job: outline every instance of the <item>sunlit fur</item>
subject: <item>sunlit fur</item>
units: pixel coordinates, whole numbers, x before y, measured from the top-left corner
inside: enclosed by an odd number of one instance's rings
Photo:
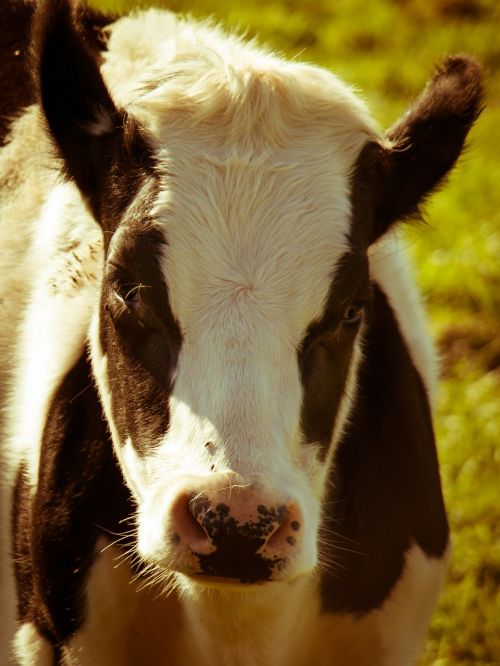
[[[15,640],[12,647],[12,654],[20,665],[27,666],[52,666],[53,662],[53,653],[52,648],[47,640],[41,637],[36,627],[33,623],[24,623],[18,629]]]
[[[81,352],[85,343],[89,319],[96,300],[99,270],[102,259],[100,232],[82,207],[80,196],[72,184],[57,183],[53,188],[42,209],[38,222],[38,231],[33,250],[34,254],[44,258],[43,264],[38,267],[37,278],[19,335],[18,357],[19,361],[18,374],[14,376],[13,391],[17,397],[10,413],[11,450],[16,461],[20,459],[28,460],[29,483],[34,487],[37,479],[39,448],[31,444],[40,441],[45,423],[46,413],[55,388]],[[61,245],[69,250],[65,253],[60,252]]]
[[[398,323],[406,342],[414,364],[417,369],[426,388],[431,404],[434,398],[437,373],[437,361],[432,343],[429,337],[422,303],[419,294],[412,278],[412,273],[405,255],[404,242],[398,237],[402,234],[399,229],[387,234],[376,244],[370,248],[370,271],[373,278],[381,286],[388,297],[397,318]]]
[[[446,558],[442,560],[428,558],[417,545],[413,544],[408,550],[404,572],[389,597],[382,606],[365,614],[355,615],[349,613],[323,616],[314,624],[303,660],[296,663],[312,663],[323,666],[339,663],[343,666],[358,666],[368,664],[387,666],[397,666],[414,664],[424,639],[429,618],[435,606],[444,580],[446,569]],[[334,653],[335,661],[331,658]]]
[[[328,465],[318,462],[317,447],[304,444],[300,428],[301,389],[296,351],[310,323],[321,315],[339,260],[349,247],[350,175],[361,148],[369,139],[380,138],[363,104],[336,77],[316,67],[286,61],[212,27],[179,20],[169,13],[152,10],[119,20],[109,31],[109,47],[101,70],[116,102],[138,119],[157,155],[160,188],[149,215],[168,241],[160,260],[174,315],[184,337],[170,402],[171,426],[153,452],[140,459],[132,441],[120,442],[114,423],[107,360],[100,345],[97,305],[102,255],[95,228],[73,185],[59,183],[51,173],[43,197],[37,189],[29,203],[31,218],[42,227],[40,254],[51,255],[48,246],[62,238],[89,250],[84,258],[85,280],[54,298],[50,288],[54,270],[63,280],[67,266],[59,266],[60,254],[43,266],[35,260],[24,274],[23,297],[28,305],[28,316],[20,332],[14,384],[21,397],[9,412],[12,471],[22,459],[29,464],[30,483],[35,490],[41,430],[51,393],[82,347],[89,325],[93,368],[121,468],[138,504],[139,554],[151,564],[134,590],[150,586],[153,593],[177,603],[170,619],[176,617],[180,598],[186,623],[171,656],[175,664],[302,664],[313,648],[319,605],[314,572],[317,561],[317,530]],[[184,576],[169,573],[168,511],[175,494],[208,477],[211,464],[226,483],[259,484],[266,495],[295,502],[306,517],[301,551],[287,571],[288,580],[266,590],[229,591],[203,588]],[[401,289],[389,276],[403,265],[397,254],[373,254],[373,276],[380,281],[397,311],[417,367],[432,386],[432,354],[426,342],[421,343],[422,320],[408,278],[401,278]],[[142,609],[120,585],[131,576],[126,557],[119,560],[113,610],[131,617],[113,619],[127,629],[142,618]],[[89,615],[81,633],[66,649],[86,664],[101,650],[99,621]],[[358,335],[346,392],[333,440],[338,441],[356,391],[356,370],[363,352],[362,332]],[[103,556],[89,581],[89,610],[104,607],[103,581],[115,585]],[[21,663],[28,664],[32,629],[23,627],[16,644]],[[110,119],[102,113],[88,133],[97,137],[110,130]],[[392,606],[385,624],[397,633],[398,613]],[[255,630],[247,650],[241,628],[250,622]],[[109,645],[105,664],[123,664]],[[419,553],[408,558],[407,577],[412,578],[413,560],[426,559]],[[36,384],[24,387],[23,378],[33,371]],[[217,446],[210,460],[204,445],[209,440]],[[204,624],[207,607],[211,612],[211,633]],[[227,630],[228,604],[236,621]],[[50,311],[50,327],[42,323],[42,314]],[[335,570],[336,562],[320,562],[326,570]],[[405,657],[383,665],[409,663]],[[241,619],[240,632],[230,633]],[[152,638],[144,626],[145,643]],[[46,647],[38,638],[40,655]]]
[[[11,492],[19,465],[26,464],[29,484],[34,494],[36,490],[41,435],[52,393],[84,345],[89,318],[98,292],[102,234],[84,207],[76,185],[62,183],[47,140],[41,126],[38,109],[32,107],[12,125],[9,142],[0,152],[0,180],[2,184],[0,203],[0,218],[9,222],[2,226],[0,267],[2,271],[0,294],[2,317],[0,353],[0,391],[2,396],[0,460],[0,591],[0,663],[6,663],[15,617],[15,598],[10,544]],[[34,628],[20,633],[28,643],[35,641]],[[49,654],[47,647],[40,650],[40,655]]]

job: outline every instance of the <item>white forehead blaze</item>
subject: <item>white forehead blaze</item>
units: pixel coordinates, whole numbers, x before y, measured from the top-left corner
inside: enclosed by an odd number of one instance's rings
[[[310,321],[320,314],[338,259],[348,248],[351,172],[363,144],[377,133],[364,106],[345,84],[322,68],[287,61],[210,25],[196,24],[169,13],[151,10],[136,17],[120,19],[112,28],[102,71],[116,99],[138,118],[156,148],[161,182],[155,213],[168,241],[165,268],[171,306],[184,331],[191,335],[218,311],[231,331],[233,317],[219,310],[231,302],[235,318],[247,318],[247,303],[257,303],[248,321],[258,323],[258,316],[269,322],[280,320],[279,333],[294,344]]]
[[[204,424],[206,436],[223,440],[227,466],[269,472],[270,459],[262,451],[276,451],[295,440],[299,426],[301,396],[297,349],[310,322],[321,315],[337,262],[348,248],[349,210],[347,179],[330,171],[328,176],[307,164],[290,164],[283,170],[229,160],[225,166],[194,157],[189,161],[185,157],[179,165],[172,158],[162,191],[166,200],[160,211],[166,238],[164,272],[173,313],[181,328],[183,340],[171,403],[171,437],[185,442]],[[195,418],[186,419],[186,405]],[[337,197],[332,191],[331,182],[336,183]]]

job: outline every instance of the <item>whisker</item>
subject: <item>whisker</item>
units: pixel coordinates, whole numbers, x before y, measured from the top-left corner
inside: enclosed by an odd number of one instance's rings
[[[318,541],[319,545],[325,546],[329,549],[337,550],[350,553],[361,556],[366,557],[368,553],[358,550],[357,550],[343,546],[335,542],[330,541],[323,539],[319,536]]]
[[[355,545],[361,545],[359,541],[353,539],[345,535],[335,531],[322,525],[320,529],[320,534],[325,532],[331,534],[340,539],[351,543]]]
[[[111,547],[116,545],[125,540],[130,538],[130,535],[124,535],[107,544],[104,548],[103,547],[100,551],[101,554],[108,550]]]

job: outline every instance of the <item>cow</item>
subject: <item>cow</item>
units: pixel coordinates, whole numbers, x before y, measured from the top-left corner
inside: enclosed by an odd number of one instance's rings
[[[353,90],[324,68],[284,58],[215,26],[152,8],[116,18],[61,0],[3,2],[0,181],[2,387],[1,662],[32,666],[212,666],[409,666],[419,654],[445,573],[450,543],[432,424],[436,363],[418,294],[397,232],[402,222],[419,215],[421,205],[450,172],[482,107],[481,67],[467,55],[447,56],[404,116],[383,133]]]

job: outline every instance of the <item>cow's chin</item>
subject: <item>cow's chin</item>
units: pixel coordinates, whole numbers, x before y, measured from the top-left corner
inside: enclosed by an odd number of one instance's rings
[[[199,573],[201,574],[179,574],[184,580],[184,585],[188,584],[208,589],[212,589],[229,592],[239,592],[251,590],[258,590],[264,587],[268,587],[287,580],[287,578],[274,580],[274,579],[251,581],[253,582],[242,581],[236,578],[231,578],[220,576],[215,576]]]
[[[268,595],[275,596],[282,590],[287,589],[306,577],[305,573],[293,575],[284,574],[267,580],[260,580],[249,582],[240,580],[236,578],[232,578],[202,574],[175,573],[177,584],[183,596],[201,598],[207,593],[211,599],[214,593],[220,593],[223,599],[225,596],[237,598],[239,594],[244,595],[245,600],[264,598]]]

